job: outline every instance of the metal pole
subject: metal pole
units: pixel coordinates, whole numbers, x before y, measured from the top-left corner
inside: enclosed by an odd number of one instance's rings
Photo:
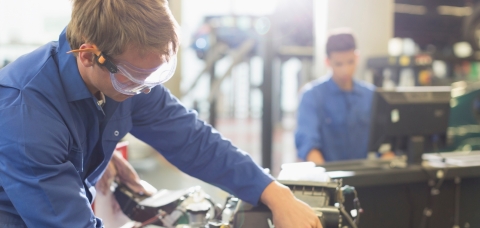
[[[217,99],[213,99],[210,103],[209,112],[209,124],[213,127],[217,126],[216,125],[217,115],[216,109],[217,111]],[[210,71],[210,87],[212,88],[215,82],[215,63],[214,63],[211,68]]]
[[[170,91],[173,95],[180,99],[182,98],[182,93],[180,87],[180,86],[182,79],[182,50],[180,47],[176,47],[178,48],[177,56],[178,62],[177,60],[177,65],[174,76],[168,81],[164,84]],[[181,15],[182,9],[182,0],[170,0],[169,3],[170,8],[172,13],[176,20],[181,26],[182,23],[182,13]]]
[[[262,49],[263,65],[263,83],[261,87],[262,92],[263,96],[263,103],[262,107],[263,111],[262,116],[262,167],[272,169],[272,151],[273,129],[273,115],[272,111],[273,99],[273,63],[274,59],[273,36],[273,32],[271,28],[263,37],[262,42],[263,51]],[[272,18],[269,19],[273,25]]]

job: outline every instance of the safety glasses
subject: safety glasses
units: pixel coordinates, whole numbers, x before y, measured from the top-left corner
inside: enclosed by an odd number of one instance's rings
[[[152,88],[169,80],[173,75],[175,71],[177,63],[176,55],[172,55],[168,60],[165,59],[164,63],[157,67],[149,69],[138,68],[125,61],[115,61],[98,50],[94,44],[93,48],[79,49],[69,51],[68,53],[89,52],[94,53],[96,62],[101,66],[105,67],[109,71],[113,87],[119,92],[126,95],[134,95],[142,93],[149,93]]]

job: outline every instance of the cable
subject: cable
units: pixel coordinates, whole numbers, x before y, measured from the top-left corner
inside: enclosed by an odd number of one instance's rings
[[[437,170],[435,177],[429,179],[434,183],[428,184],[432,187],[430,188],[429,197],[427,201],[427,205],[424,209],[420,226],[420,228],[424,228],[427,227],[428,219],[433,213],[434,196],[440,195],[440,189],[445,179],[448,172],[448,167],[446,163],[446,158],[440,153],[438,144],[440,140],[440,136],[437,134],[432,135],[433,148],[433,152],[437,154],[441,159],[441,160],[444,165],[443,169]],[[422,166],[422,170],[429,176],[429,172]],[[439,180],[435,183],[435,179]]]
[[[354,188],[354,195],[355,197],[353,201],[354,207],[356,211],[357,209],[357,215],[354,221],[356,225],[359,225],[360,221],[360,216],[363,212],[363,209],[361,207],[360,201],[358,197],[357,191]]]
[[[340,211],[344,216],[348,222],[352,227],[353,228],[358,228],[354,221],[352,220],[350,216],[346,211],[344,208],[343,204],[340,204],[340,208],[339,209]]]
[[[174,224],[177,225],[182,224],[178,222],[182,219],[182,216],[184,217],[187,222],[188,225],[190,223],[190,219],[187,212],[186,212],[184,208],[177,207],[177,209],[173,210],[171,214],[173,214],[173,212],[178,211],[182,213],[182,215],[177,218]]]
[[[155,222],[160,219],[160,216],[162,215],[158,214],[145,221],[138,226],[134,226],[131,228],[141,228],[147,225],[149,225]]]
[[[354,187],[347,185],[346,185],[340,189],[343,194],[352,194],[353,192],[354,196],[353,205],[355,210],[357,211],[357,215],[356,215],[354,220],[352,221],[357,225],[359,225],[360,219],[360,215],[363,211],[362,207],[361,209],[360,201],[358,197],[358,194]],[[340,201],[339,203],[341,204]],[[350,219],[350,216],[349,217]]]
[[[460,206],[460,195],[461,191],[460,190],[461,185],[461,181],[460,177],[455,177],[455,178],[454,182],[456,186],[455,191],[455,203],[454,222],[454,226],[452,227],[461,227],[459,226]]]
[[[153,223],[158,221],[159,219],[165,226],[165,220],[161,218],[165,218],[161,215],[162,213],[163,212],[156,214],[155,216],[150,218],[142,223],[138,226],[131,227],[134,228],[141,228],[148,225],[153,224]],[[187,219],[187,221],[189,220],[188,215],[186,212],[180,209],[175,209],[171,214],[175,211],[177,211],[181,212],[183,216]],[[178,223],[178,220],[177,221]]]

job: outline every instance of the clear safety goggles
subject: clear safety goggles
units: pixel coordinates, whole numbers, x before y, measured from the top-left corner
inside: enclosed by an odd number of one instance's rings
[[[96,58],[96,62],[100,65],[105,67],[110,72],[110,76],[114,89],[123,94],[128,95],[134,95],[142,93],[149,93],[152,88],[169,80],[173,75],[175,71],[177,63],[176,55],[171,55],[168,61],[166,61],[157,67],[149,69],[138,68],[125,61],[114,61],[110,58],[101,52],[93,44],[93,48],[81,49],[73,50],[69,52],[91,52],[95,54]]]
[[[134,66],[127,62],[118,62],[115,64],[117,69],[115,72],[110,71],[110,77],[114,88],[119,92],[123,94],[130,95],[135,95],[141,93],[149,93],[152,88],[163,83],[167,81],[172,77],[174,73],[176,68],[177,60],[176,55],[172,55],[168,62],[166,61],[159,66],[151,69],[146,69],[138,68]]]

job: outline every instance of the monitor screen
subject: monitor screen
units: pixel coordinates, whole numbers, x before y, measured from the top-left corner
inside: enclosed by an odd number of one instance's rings
[[[378,89],[375,92],[372,105],[372,115],[370,133],[369,151],[378,151],[382,144],[390,144],[392,151],[401,150],[405,152],[410,160],[412,147],[411,142],[412,139],[424,139],[421,150],[424,150],[424,145],[429,143],[432,137],[441,137],[446,135],[448,124],[450,108],[451,92],[451,87],[444,87],[436,86],[434,87],[401,87],[390,90]],[[423,153],[424,151],[417,151],[417,153]],[[416,157],[421,156],[417,154]]]

